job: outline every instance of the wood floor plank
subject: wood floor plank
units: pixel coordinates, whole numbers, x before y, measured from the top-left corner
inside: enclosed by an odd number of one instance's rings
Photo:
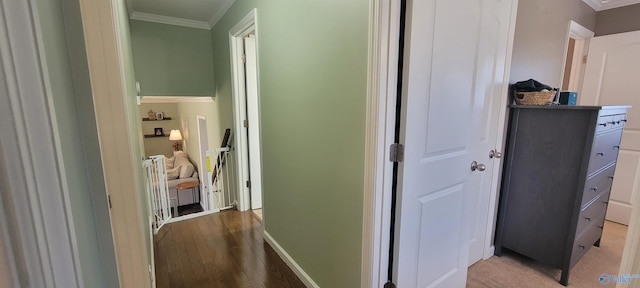
[[[155,244],[156,275],[157,287],[161,288],[168,287],[227,287],[231,288],[244,287],[276,287],[280,288],[295,287],[305,287],[302,283],[270,246],[263,241],[261,225],[250,212],[225,211],[188,220],[168,224],[162,238],[157,240]]]

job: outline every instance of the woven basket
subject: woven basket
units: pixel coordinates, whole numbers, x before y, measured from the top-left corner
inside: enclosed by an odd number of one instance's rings
[[[550,105],[553,101],[557,92],[558,91],[545,91],[543,92],[514,92],[513,96],[515,101],[519,105]]]

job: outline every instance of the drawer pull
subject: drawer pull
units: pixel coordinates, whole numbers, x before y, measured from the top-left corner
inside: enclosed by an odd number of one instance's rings
[[[626,124],[627,120],[628,119],[623,119],[619,121],[624,122],[625,122]]]
[[[595,154],[597,155],[604,156],[604,152],[599,152],[597,153]]]
[[[616,145],[612,147],[615,147],[613,148],[620,149],[620,145]]]
[[[605,121],[604,123],[600,123],[597,125],[605,127],[607,126],[607,124]]]
[[[597,226],[599,229],[603,229],[603,226]]]
[[[603,204],[608,204],[609,201],[602,201]]]
[[[584,250],[585,248],[585,246],[583,245],[579,245],[578,247]]]
[[[595,192],[599,191],[598,190],[598,187],[592,187],[591,190]]]
[[[584,217],[585,220],[589,222],[591,221],[591,218],[589,217]]]
[[[617,123],[614,121],[610,121],[612,122],[608,122],[608,123],[613,125]]]
[[[613,180],[614,178],[614,176],[608,176],[609,179]]]
[[[620,124],[621,121],[616,121],[616,124]]]

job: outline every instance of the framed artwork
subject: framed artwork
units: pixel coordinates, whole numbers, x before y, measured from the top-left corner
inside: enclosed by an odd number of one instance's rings
[[[162,112],[155,112],[155,116],[156,120],[163,120],[164,118],[164,113]]]
[[[157,136],[163,136],[163,128],[154,128],[154,135]]]

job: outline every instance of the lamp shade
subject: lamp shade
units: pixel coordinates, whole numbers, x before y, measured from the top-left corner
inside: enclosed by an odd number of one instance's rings
[[[174,130],[171,130],[169,138],[169,140],[177,141],[178,140],[183,140],[180,130],[176,130],[178,129]]]

